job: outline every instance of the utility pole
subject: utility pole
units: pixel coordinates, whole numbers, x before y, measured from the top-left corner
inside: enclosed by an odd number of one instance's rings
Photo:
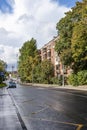
[[[12,75],[13,77],[14,70],[14,66],[12,64]]]
[[[17,82],[18,80],[18,60],[19,56],[20,55],[16,54],[17,62],[17,67],[16,65],[17,69],[16,67],[17,71],[17,75],[16,73]]]
[[[64,63],[62,66],[62,73],[63,71],[62,76],[62,85],[64,88]]]
[[[33,83],[33,74],[34,68],[32,66],[32,85]]]

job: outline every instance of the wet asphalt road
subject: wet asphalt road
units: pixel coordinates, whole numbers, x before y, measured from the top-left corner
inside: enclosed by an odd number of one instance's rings
[[[8,91],[20,114],[23,121],[26,126],[27,130],[87,130],[87,92],[85,91],[70,90],[62,89],[43,88],[37,87],[32,87],[17,85],[17,88],[6,90]]]

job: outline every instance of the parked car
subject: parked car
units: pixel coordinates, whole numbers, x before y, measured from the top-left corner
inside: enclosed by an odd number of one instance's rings
[[[9,85],[8,88],[16,88],[16,83],[13,81],[9,81]]]

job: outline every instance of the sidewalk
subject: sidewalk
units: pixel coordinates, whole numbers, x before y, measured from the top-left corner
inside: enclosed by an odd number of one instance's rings
[[[19,84],[29,86],[38,87],[42,87],[55,88],[68,89],[78,90],[87,91],[87,85],[79,86],[74,86],[70,85],[60,86],[53,84],[43,84],[29,83],[21,83]]]
[[[9,94],[8,93],[7,89],[5,88],[0,88],[0,130],[22,130],[22,128],[17,115],[15,106],[14,105]]]
[[[54,87],[57,88],[69,89],[78,90],[87,91],[87,85],[81,86],[76,86],[66,85],[64,86]]]

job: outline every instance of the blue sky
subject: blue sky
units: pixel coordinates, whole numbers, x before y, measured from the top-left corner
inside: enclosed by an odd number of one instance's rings
[[[9,4],[7,0],[0,0],[0,10],[4,13],[9,12],[7,13],[11,13],[12,12],[12,8],[10,4]]]
[[[68,7],[72,7],[76,5],[74,4],[78,1],[83,1],[81,0],[54,0],[58,2],[59,2],[60,5],[64,5]]]

